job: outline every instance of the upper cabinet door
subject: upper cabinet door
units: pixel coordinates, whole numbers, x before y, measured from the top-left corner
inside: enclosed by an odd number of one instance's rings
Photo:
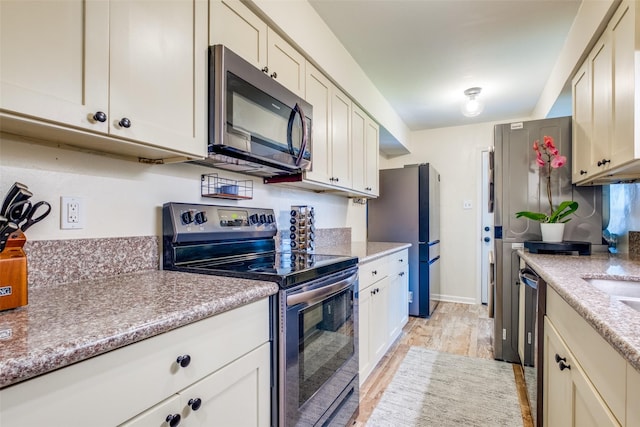
[[[311,169],[305,172],[306,178],[323,183],[331,184],[331,173],[332,169],[330,153],[331,123],[331,102],[332,84],[327,77],[314,67],[309,64],[306,69],[306,77],[305,81],[306,89],[306,100],[313,105],[313,118],[311,147],[312,159]]]
[[[210,0],[210,30],[209,45],[223,44],[259,69],[263,69],[267,64],[267,24],[238,0]]]
[[[108,114],[109,31],[109,3],[102,1],[77,0],[41,1],[1,0],[0,8],[0,109],[22,115],[107,133],[108,123],[94,120],[93,116],[99,111]]]
[[[375,196],[379,196],[379,172],[378,168],[379,156],[379,125],[369,117],[367,117],[366,133],[365,138],[365,156],[366,154],[365,169],[366,173],[365,192]]]
[[[332,119],[331,140],[332,178],[329,179],[334,185],[346,188],[351,188],[352,182],[352,173],[351,166],[352,162],[351,143],[351,110],[352,102],[344,93],[334,86],[332,90],[331,105],[331,115]]]
[[[297,95],[304,99],[305,95],[305,73],[306,59],[279,35],[269,28],[267,31],[268,49],[268,74]]]
[[[110,3],[111,60],[110,65],[110,132],[118,136],[188,153],[206,155],[206,123],[207,17],[207,4],[205,0],[170,0],[158,2],[140,1],[114,1]]]

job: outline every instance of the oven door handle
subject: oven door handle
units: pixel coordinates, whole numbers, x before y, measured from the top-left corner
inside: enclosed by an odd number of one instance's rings
[[[287,296],[286,301],[288,307],[306,302],[310,302],[323,299],[333,294],[338,293],[352,285],[357,279],[357,274],[354,274],[345,279],[330,285],[307,291],[305,291]]]

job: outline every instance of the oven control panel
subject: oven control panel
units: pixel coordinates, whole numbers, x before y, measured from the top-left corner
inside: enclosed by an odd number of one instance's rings
[[[163,222],[165,226],[171,226],[173,233],[231,232],[235,231],[270,230],[277,231],[276,218],[273,209],[251,208],[242,208],[230,206],[206,205],[191,203],[166,203],[163,207]]]

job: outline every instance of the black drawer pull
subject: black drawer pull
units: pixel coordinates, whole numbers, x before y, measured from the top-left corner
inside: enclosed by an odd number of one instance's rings
[[[191,359],[190,355],[186,354],[186,355],[179,356],[176,360],[176,361],[180,366],[184,368],[190,365]]]

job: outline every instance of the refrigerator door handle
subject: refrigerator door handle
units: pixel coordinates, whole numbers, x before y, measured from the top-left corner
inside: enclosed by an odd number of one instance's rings
[[[440,243],[440,240],[434,240],[436,241],[428,242],[428,246],[432,246]]]
[[[434,258],[427,263],[430,265],[434,263],[440,259],[440,256],[438,256]]]

